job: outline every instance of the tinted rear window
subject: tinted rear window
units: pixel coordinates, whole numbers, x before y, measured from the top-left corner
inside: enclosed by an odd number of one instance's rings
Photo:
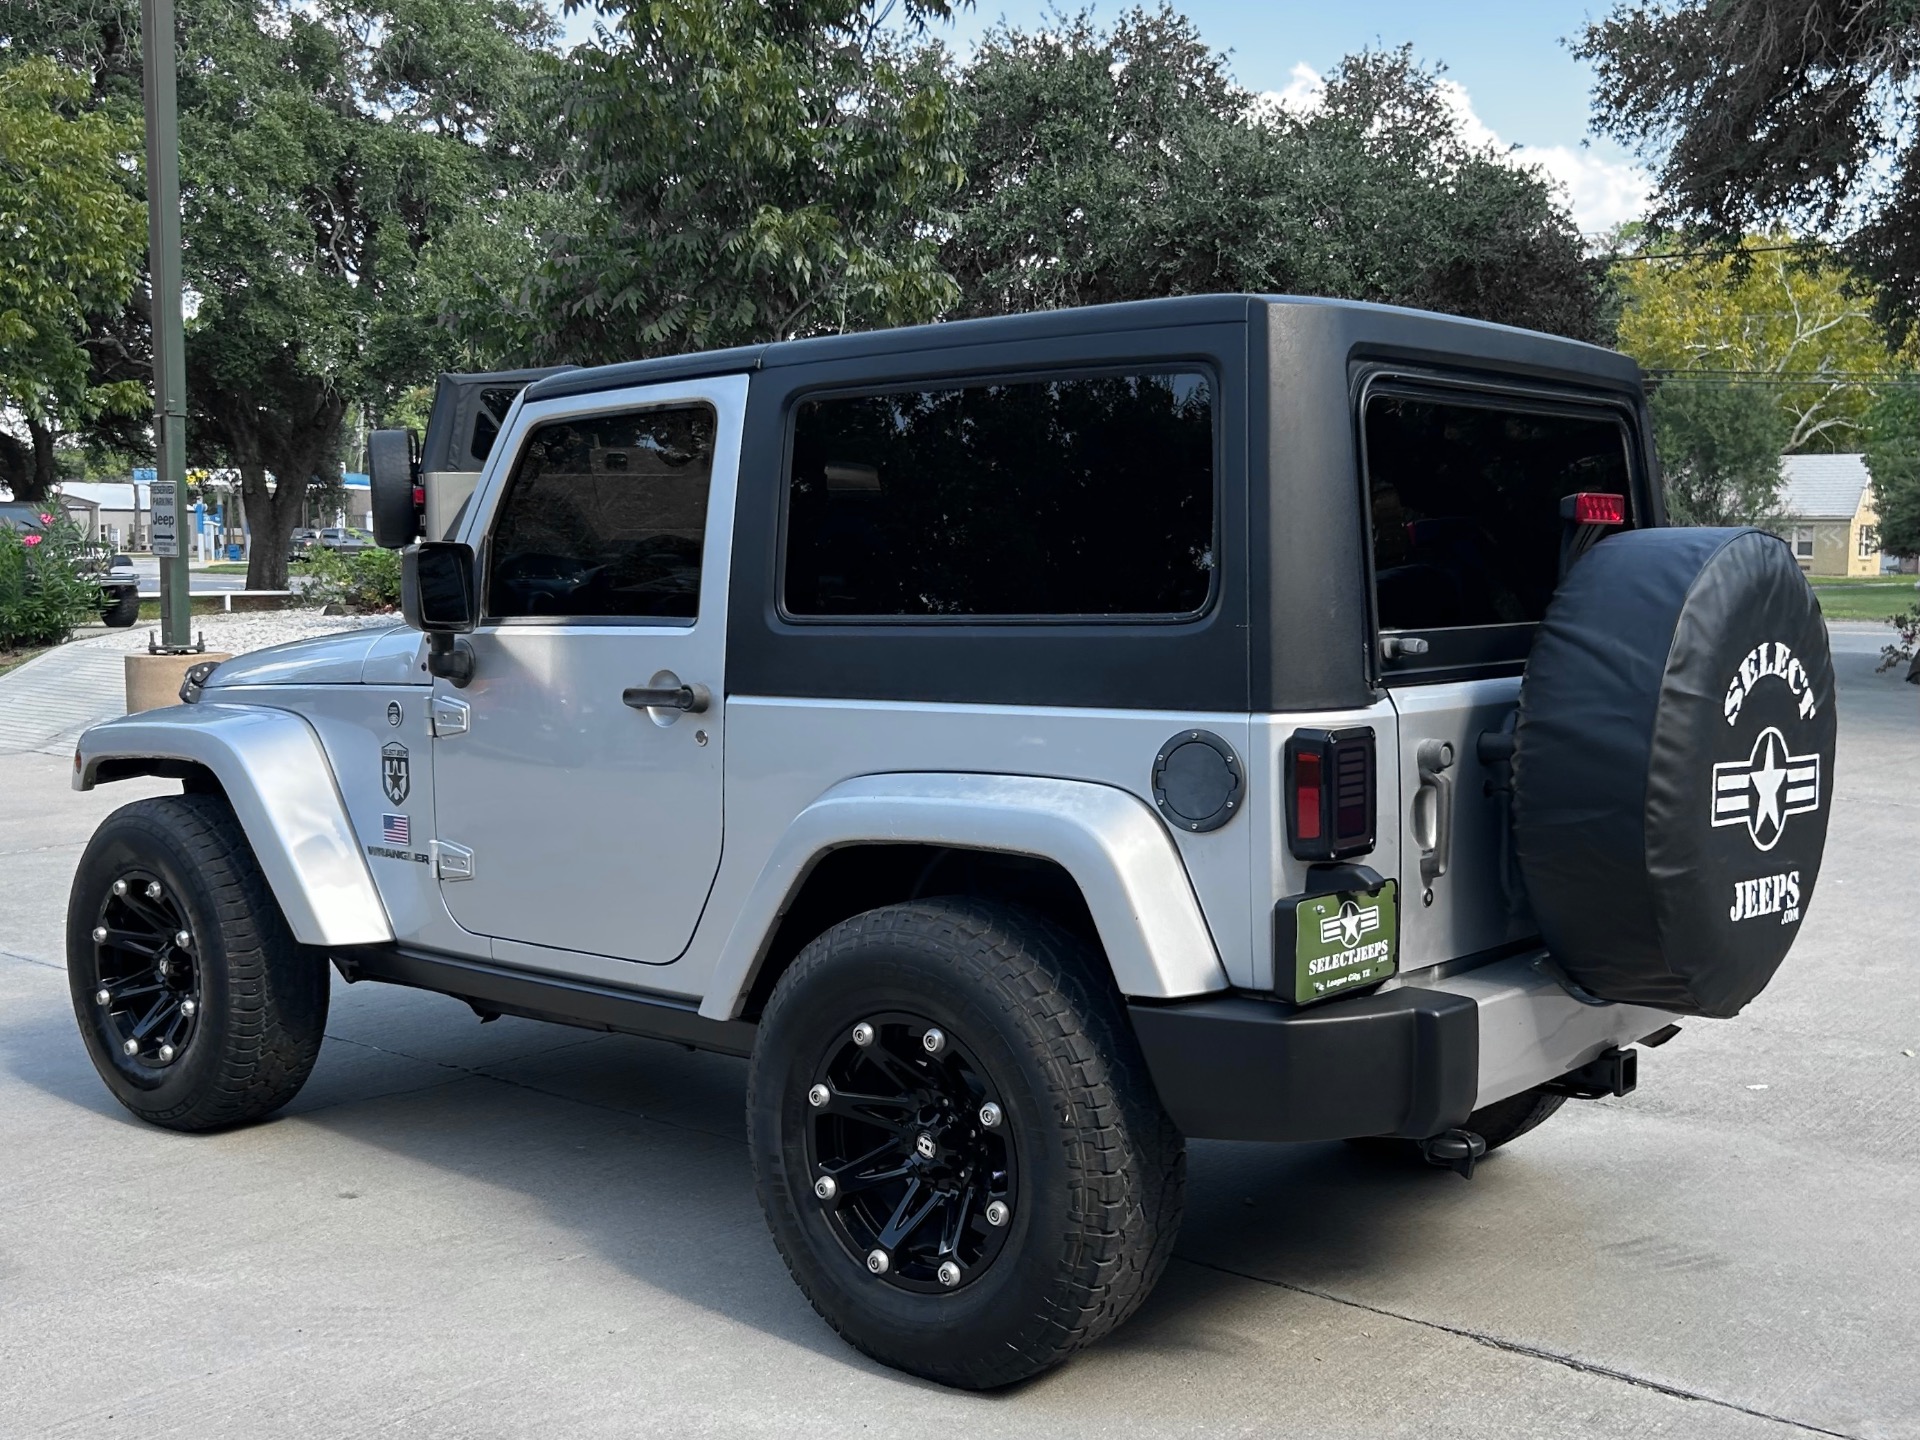
[[[1557,585],[1561,535],[1560,501],[1567,495],[1595,491],[1627,497],[1629,523],[1633,520],[1627,432],[1621,421],[1605,413],[1581,414],[1388,393],[1370,396],[1364,414],[1378,621],[1382,630],[1421,631],[1522,624],[1540,621]]]
[[[1208,603],[1214,571],[1214,406],[1207,378],[1197,373],[1167,372],[997,382],[812,400],[798,407],[790,478],[783,596],[788,613],[804,617],[1171,617],[1197,613]]]

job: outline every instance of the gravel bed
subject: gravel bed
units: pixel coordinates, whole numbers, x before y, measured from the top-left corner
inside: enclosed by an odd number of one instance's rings
[[[207,650],[239,654],[308,637],[366,627],[386,628],[401,623],[398,614],[355,616],[324,615],[318,610],[301,609],[270,612],[205,614],[192,617],[192,637],[196,642],[204,635]],[[81,627],[76,633],[73,646],[122,652],[147,650],[150,634],[157,638],[159,622],[142,622],[129,629],[112,630],[96,625]]]

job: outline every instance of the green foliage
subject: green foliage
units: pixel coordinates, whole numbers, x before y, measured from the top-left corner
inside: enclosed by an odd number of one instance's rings
[[[309,606],[341,605],[352,611],[372,612],[397,610],[400,602],[401,567],[399,551],[376,548],[347,554],[317,546],[310,552],[306,574],[310,577],[299,602]]]
[[[1787,415],[1767,388],[1723,382],[1659,385],[1650,398],[1656,445],[1663,466],[1669,515],[1675,524],[1722,525],[1765,523],[1777,516],[1780,484],[1779,459],[1788,428]]]
[[[41,516],[39,528],[21,531],[0,524],[0,650],[63,643],[77,625],[99,617],[102,596],[97,583],[87,577],[88,566],[84,540],[76,526],[57,508]]]
[[[106,412],[139,411],[148,401],[136,383],[98,384],[85,345],[90,315],[121,308],[133,290],[145,239],[145,213],[131,186],[140,132],[116,117],[87,110],[87,77],[41,56],[9,61],[0,54],[0,262],[0,400],[26,435],[0,436],[0,476],[20,500],[41,500],[56,476],[55,437]]]
[[[865,0],[617,0],[592,43],[575,49],[558,92],[561,121],[580,146],[578,165],[594,202],[581,231],[560,241],[528,291],[520,312],[528,358],[611,360],[932,319],[957,298],[934,238],[960,182],[965,117],[935,49],[911,48],[880,25],[894,6]],[[901,13],[913,26],[948,13],[945,0],[907,0]]]
[[[1727,246],[1780,222],[1840,238],[1846,256],[1876,287],[1882,316],[1902,332],[1913,324],[1920,287],[1920,173],[1911,136],[1920,36],[1920,7],[1906,0],[1622,0],[1605,19],[1590,25],[1573,53],[1594,63],[1598,78],[1594,96],[1597,128],[1639,148],[1657,167],[1655,220]]]
[[[1605,275],[1587,260],[1580,235],[1542,177],[1468,141],[1436,71],[1418,65],[1408,49],[1351,56],[1333,73],[1315,107],[1291,114],[1239,88],[1190,21],[1165,7],[1129,10],[1107,31],[1084,14],[1039,33],[993,30],[963,76],[963,96],[979,119],[967,155],[967,188],[943,258],[962,286],[964,313],[984,314],[1187,293],[1239,290],[1327,295],[1431,308],[1598,340],[1610,339]]]
[[[257,536],[249,584],[278,589],[285,579],[286,544],[308,486],[337,476],[345,416],[361,406],[377,409],[460,354],[449,332],[436,323],[447,276],[461,271],[457,238],[502,213],[529,177],[551,169],[561,141],[538,117],[533,99],[557,64],[552,16],[535,0],[181,0],[177,11],[185,280],[199,304],[187,334],[191,450],[196,461],[236,467]],[[93,72],[95,105],[104,113],[138,113],[138,8],[134,0],[0,0],[0,32]]]
[[[1873,497],[1882,551],[1896,555],[1920,555],[1920,391],[1908,385],[1890,389],[1877,401],[1868,417],[1865,459],[1873,481]]]
[[[1767,248],[1742,262],[1727,258],[1624,261],[1618,267],[1622,301],[1618,345],[1652,372],[1683,372],[1672,383],[1724,384],[1730,374],[1763,381],[1789,418],[1783,448],[1787,452],[1839,452],[1859,449],[1874,391],[1848,377],[1889,373],[1900,364],[1873,317],[1873,293],[1847,267],[1820,257]],[[1748,237],[1753,246],[1778,247],[1791,242],[1785,231]],[[1684,372],[1697,372],[1702,379],[1691,383]]]

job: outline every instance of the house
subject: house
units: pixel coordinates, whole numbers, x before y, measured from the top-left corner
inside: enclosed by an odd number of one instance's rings
[[[1862,454],[1812,454],[1783,456],[1781,462],[1781,536],[1788,541],[1801,568],[1814,576],[1873,576],[1883,571],[1869,472]]]
[[[63,502],[76,521],[84,525],[89,539],[103,541],[120,551],[144,550],[148,542],[151,506],[150,486],[143,482],[88,482],[66,481],[58,486]]]

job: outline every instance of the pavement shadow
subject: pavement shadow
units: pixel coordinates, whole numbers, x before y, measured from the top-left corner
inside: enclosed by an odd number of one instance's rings
[[[398,993],[369,993],[334,1025],[310,1088],[282,1116],[222,1137],[169,1136],[150,1131],[114,1103],[90,1068],[62,1004],[30,1005],[0,1026],[0,1063],[21,1081],[90,1114],[74,1123],[121,1123],[169,1145],[233,1148],[285,1139],[259,1132],[310,1126],[333,1138],[317,1188],[379,1207],[385,1232],[378,1244],[443,1246],[448,1205],[458,1203],[467,1224],[487,1224],[476,1203],[511,1214],[531,1202],[547,1222],[639,1283],[819,1355],[904,1385],[923,1385],[860,1356],[822,1324],[786,1272],[761,1217],[744,1142],[745,1063],[653,1041],[535,1025],[477,1027],[451,1006],[412,1006]],[[1263,1146],[1201,1142],[1191,1146],[1188,1215],[1172,1274],[1108,1346],[1196,1359],[1221,1338],[1209,1312],[1220,1295],[1256,1276],[1316,1289],[1399,1265],[1419,1249],[1434,1197],[1461,1183],[1440,1172],[1337,1145]],[[343,1245],[370,1243],[343,1232]]]

